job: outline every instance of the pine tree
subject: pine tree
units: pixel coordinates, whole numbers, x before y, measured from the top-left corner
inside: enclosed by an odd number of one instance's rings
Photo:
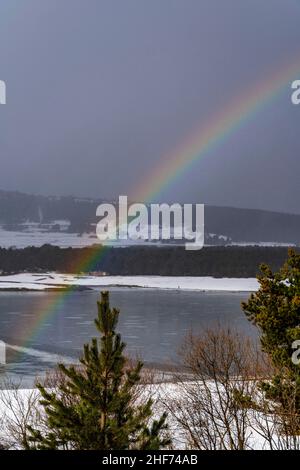
[[[47,390],[43,385],[37,384],[43,400],[39,403],[44,407],[46,418],[46,430],[28,428],[28,438],[25,447],[32,449],[64,449],[91,450],[158,449],[169,444],[168,439],[164,437],[164,432],[167,428],[165,413],[157,421],[152,418],[152,400],[140,404],[134,403],[134,391],[140,380],[140,373],[143,365],[139,361],[135,367],[128,367],[124,352],[125,345],[121,340],[120,334],[115,333],[120,312],[115,308],[109,309],[109,292],[101,292],[101,301],[97,301],[98,309],[98,316],[95,321],[96,327],[101,335],[100,339],[93,338],[90,343],[84,345],[83,355],[80,360],[81,366],[77,367],[59,364],[59,368],[66,380],[62,381],[58,386],[59,393]]]
[[[260,287],[258,291],[252,294],[247,302],[243,303],[242,307],[250,321],[260,329],[260,338],[263,351],[269,355],[276,371],[272,380],[263,382],[261,386],[267,398],[277,401],[284,408],[290,407],[290,399],[294,396],[294,408],[299,414],[299,431],[300,429],[300,366],[292,361],[293,350],[293,342],[300,339],[300,255],[289,249],[288,260],[278,272],[274,274],[268,265],[261,265],[261,273],[258,277]]]

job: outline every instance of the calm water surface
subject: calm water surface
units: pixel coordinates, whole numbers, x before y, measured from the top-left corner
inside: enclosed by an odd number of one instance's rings
[[[255,335],[255,330],[246,319],[240,307],[241,302],[249,297],[249,293],[227,293],[125,288],[111,288],[111,305],[121,309],[119,329],[131,355],[140,355],[146,363],[162,364],[176,361],[178,349],[185,335],[190,331],[199,332],[204,328],[218,324],[230,326],[250,335]],[[36,374],[53,367],[59,358],[68,357],[70,361],[77,358],[83,344],[95,334],[93,320],[96,315],[96,302],[100,292],[94,290],[69,293],[61,303],[54,308],[48,307],[54,305],[58,295],[53,292],[0,292],[0,338],[13,347],[7,346],[7,362],[6,370],[11,376],[23,377],[24,383],[30,382]]]

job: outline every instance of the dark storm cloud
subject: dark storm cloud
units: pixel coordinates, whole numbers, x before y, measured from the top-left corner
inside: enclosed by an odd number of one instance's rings
[[[121,193],[128,194],[167,155],[195,128],[199,127],[237,96],[298,57],[300,62],[300,6],[293,0],[131,0],[22,0],[2,0],[0,6],[0,78],[7,83],[7,106],[0,106],[0,188],[47,194],[68,194],[112,197]],[[266,208],[300,213],[299,156],[300,107],[291,106],[289,84],[286,91],[213,152],[202,158],[160,197],[175,200],[205,202],[215,204]]]

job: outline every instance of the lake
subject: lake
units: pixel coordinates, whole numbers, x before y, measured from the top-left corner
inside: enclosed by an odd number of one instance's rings
[[[209,326],[219,325],[235,328],[251,336],[255,336],[256,330],[247,320],[241,309],[241,302],[249,297],[249,292],[211,292],[130,288],[110,288],[111,306],[121,309],[119,327],[123,339],[127,344],[127,352],[134,356],[138,355],[146,363],[158,366],[176,362],[178,349],[188,331],[199,332]],[[78,357],[83,344],[96,334],[93,321],[97,313],[96,302],[99,296],[99,289],[68,293],[57,306],[57,292],[0,292],[0,339],[7,343],[7,364],[5,369],[11,377],[23,378],[24,384],[31,382],[36,375],[54,366],[59,359],[71,362]]]

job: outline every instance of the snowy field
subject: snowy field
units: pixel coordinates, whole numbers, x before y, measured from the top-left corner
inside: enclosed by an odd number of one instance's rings
[[[12,247],[19,248],[25,248],[31,246],[39,247],[45,244],[49,244],[61,247],[62,248],[72,247],[77,248],[81,248],[95,244],[98,242],[95,234],[84,234],[80,235],[75,233],[57,232],[37,231],[7,231],[0,227],[0,246],[3,248],[8,248]]]
[[[195,277],[141,276],[99,276],[77,275],[68,275],[56,273],[47,273],[43,274],[37,273],[24,273],[14,275],[0,276],[0,290],[12,289],[19,290],[34,290],[39,291],[57,288],[65,288],[69,286],[97,288],[95,287],[111,287],[115,286],[148,288],[159,289],[175,289],[201,291],[218,291],[239,292],[256,291],[258,288],[258,281],[254,278],[229,278]]]
[[[27,424],[32,424],[34,428],[39,428],[42,409],[39,404],[40,394],[37,389],[23,389],[18,387],[15,389],[0,389],[0,442],[6,446],[9,450],[20,450],[22,447],[20,443],[22,439],[22,432]],[[153,402],[154,417],[157,418],[166,410],[164,403],[169,403],[180,400],[182,404],[183,410],[187,405],[182,399],[182,386],[186,390],[188,386],[193,386],[194,382],[183,382],[180,384],[169,382],[164,382],[156,384],[149,384],[144,386],[144,390],[142,395],[145,399],[152,398]],[[266,417],[260,413],[255,417],[249,411],[245,433],[247,441],[246,449],[251,450],[289,449],[289,445],[282,445],[285,440],[279,439],[275,434],[270,437],[265,436],[262,434],[260,422],[264,423]],[[188,445],[188,436],[169,412],[167,420],[169,427],[169,431],[172,437],[172,448],[179,450],[183,450],[194,447]],[[231,435],[235,436],[234,427],[234,423],[232,423]],[[294,448],[299,449],[299,440]],[[214,406],[218,407],[218,401],[216,401]],[[291,440],[287,439],[287,442],[293,442],[293,437]]]
[[[0,441],[12,444],[10,450],[17,450],[21,449],[19,439],[15,439],[17,432],[11,432],[11,428],[16,429],[18,424],[25,424],[24,416],[33,414],[31,424],[35,423],[36,428],[39,420],[35,416],[35,410],[42,410],[39,404],[40,392],[36,389],[26,389],[18,388],[20,389],[0,390],[0,420],[1,424],[0,437]],[[154,411],[158,418],[164,410],[162,403],[165,399],[172,400],[177,399],[181,391],[180,386],[175,383],[162,383],[158,384],[146,385],[144,391],[146,399],[152,397],[154,404]],[[187,444],[185,436],[180,431],[177,424],[169,417],[168,422],[172,438],[174,449],[183,449],[187,448]],[[256,437],[252,442],[253,447],[257,449],[263,449],[264,443]]]

